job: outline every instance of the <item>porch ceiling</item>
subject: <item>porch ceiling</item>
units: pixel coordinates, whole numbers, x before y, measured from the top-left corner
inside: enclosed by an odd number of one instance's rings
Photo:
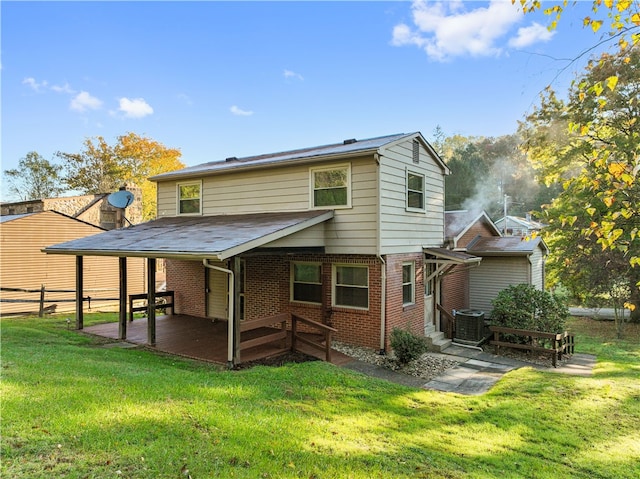
[[[269,243],[333,218],[333,211],[311,211],[208,216],[192,216],[166,217],[122,229],[108,231],[103,233],[50,246],[44,249],[44,253],[84,256],[100,256],[174,258],[200,260],[206,258],[216,258],[223,260]]]

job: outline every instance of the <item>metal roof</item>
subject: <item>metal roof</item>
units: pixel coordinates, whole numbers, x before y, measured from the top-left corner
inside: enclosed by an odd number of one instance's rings
[[[167,217],[121,229],[111,231],[50,246],[44,249],[44,253],[96,256],[145,257],[195,259],[212,258],[225,259],[271,242],[325,221],[333,217],[333,211],[316,210],[312,211],[267,213],[235,215]]]
[[[422,138],[421,134],[416,132],[408,134],[403,133],[362,140],[346,140],[341,143],[312,147],[276,153],[265,154],[241,158],[231,158],[221,161],[214,161],[154,176],[149,180],[156,181],[195,177],[205,174],[212,174],[237,169],[263,167],[290,162],[313,161],[331,157],[349,156],[369,154],[376,152],[379,148],[404,138],[416,136]],[[446,170],[446,165],[441,164]],[[434,151],[435,156],[439,159]]]
[[[534,251],[536,247],[541,247],[546,254],[549,250],[540,237],[531,238],[529,237],[507,236],[505,237],[486,237],[478,238],[468,245],[467,251],[475,255],[486,256],[531,255]]]

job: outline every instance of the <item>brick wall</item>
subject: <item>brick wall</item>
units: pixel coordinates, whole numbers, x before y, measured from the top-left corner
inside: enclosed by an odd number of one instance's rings
[[[189,315],[199,317],[206,317],[205,288],[205,270],[204,266],[201,262],[176,260],[166,259],[166,274],[167,290],[173,290],[175,293],[175,313]]]
[[[443,278],[441,287],[442,295],[441,305],[450,313],[453,309],[459,310],[469,307],[469,274],[468,267],[464,266],[456,266],[452,272]]]
[[[424,335],[424,287],[422,269],[423,271],[423,256],[420,252],[413,254],[386,255],[387,272],[386,303],[386,339],[385,349],[390,350],[389,338],[393,328],[408,329],[418,335]],[[403,307],[402,274],[402,266],[404,262],[415,261],[415,304]]]
[[[309,319],[327,324],[337,329],[335,339],[346,343],[380,349],[381,303],[381,263],[375,256],[359,255],[249,255],[244,258],[246,262],[245,285],[245,317],[247,321],[284,312],[288,312]],[[424,286],[422,280],[423,254],[413,254],[387,256],[387,292],[386,327],[387,337],[393,327],[409,328],[417,334],[422,334],[424,327]],[[176,313],[203,317],[207,316],[204,287],[205,270],[202,264],[198,262],[167,260],[167,289],[176,291]],[[333,264],[350,264],[365,265],[369,267],[369,308],[365,310],[332,306],[332,268]],[[290,302],[290,264],[295,261],[318,262],[322,264],[323,289],[323,304],[318,305]],[[402,307],[402,265],[403,261],[415,261],[416,287],[416,301],[414,305]],[[388,341],[384,348],[389,349]]]

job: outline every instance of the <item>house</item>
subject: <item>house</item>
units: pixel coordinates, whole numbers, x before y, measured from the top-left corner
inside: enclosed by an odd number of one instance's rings
[[[53,244],[96,235],[106,230],[55,211],[41,211],[26,214],[0,216],[0,271],[2,292],[0,296],[0,315],[39,312],[41,288],[45,288],[44,307],[46,311],[71,311],[75,310],[76,263],[73,257],[43,254],[42,249]],[[87,260],[84,268],[85,306],[94,308],[117,302],[119,289],[118,276],[118,259],[106,257],[94,257]],[[146,275],[144,262],[140,260],[130,260],[128,285],[130,292],[145,292]],[[35,291],[30,293],[21,290]]]
[[[479,259],[444,248],[444,179],[450,170],[419,132],[359,140],[351,139],[335,144],[242,158],[231,157],[151,177],[158,184],[157,220],[146,223],[48,247],[46,253],[88,256],[147,257],[150,276],[157,258],[166,258],[167,289],[175,293],[174,313],[229,322],[228,362],[240,362],[240,325],[286,312],[336,328],[335,340],[387,351],[392,328],[408,328],[419,335],[439,330],[440,274],[458,264],[478,263]],[[155,344],[155,315],[150,307],[148,344]],[[153,291],[149,291],[149,305],[154,303]]]
[[[491,302],[499,292],[511,285],[524,283],[533,285],[539,289],[544,289],[545,277],[545,260],[549,249],[540,237],[501,236],[499,228],[491,220],[485,212],[475,213],[465,210],[445,212],[445,228],[446,240],[452,249],[483,259],[471,268],[455,267],[442,281],[443,295],[442,302],[443,308],[450,312],[462,309],[476,309],[484,312],[488,319],[492,309]]]
[[[5,202],[0,205],[0,214],[4,216],[17,215],[47,211],[55,211],[107,230],[119,228],[131,223],[135,224],[142,222],[142,212],[141,189],[130,185],[126,188],[134,194],[135,200],[126,211],[126,220],[123,216],[122,211],[109,204],[108,199],[109,193],[105,193],[63,197],[38,199],[15,202]]]
[[[503,236],[522,236],[522,237],[530,235],[535,232],[540,232],[545,225],[537,221],[532,220],[531,215],[528,213],[526,217],[509,216],[509,215],[499,219],[495,222],[496,227],[502,232]]]
[[[508,237],[480,237],[471,242],[467,247],[467,253],[483,258],[479,267],[469,271],[469,301],[473,308],[483,310],[487,318],[491,317],[492,306],[491,302],[497,295],[501,291],[512,285],[523,284],[533,285],[537,289],[544,290],[545,284],[545,261],[549,251],[547,246],[540,236],[532,238],[528,237],[506,236]]]

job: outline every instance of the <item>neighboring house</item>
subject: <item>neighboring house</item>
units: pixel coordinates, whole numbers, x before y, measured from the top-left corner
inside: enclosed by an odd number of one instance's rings
[[[233,345],[233,362],[238,358],[238,337],[231,331],[240,323],[285,312],[328,324],[337,329],[336,340],[387,351],[392,328],[409,328],[420,335],[438,328],[439,277],[442,272],[457,264],[477,263],[480,259],[444,249],[444,179],[450,170],[420,133],[395,135],[244,158],[229,158],[151,177],[158,185],[158,220],[47,248],[49,253],[93,256],[146,257],[152,265],[157,258],[166,258],[167,289],[175,292],[175,313],[207,318],[229,320],[229,340]]]
[[[508,215],[496,221],[495,224],[503,236],[528,236],[535,232],[540,232],[545,225],[539,222],[532,220],[531,215],[528,214],[525,218],[514,216],[510,216]]]
[[[92,236],[106,231],[98,227],[54,211],[41,211],[32,213],[0,216],[0,266],[1,288],[39,290],[44,286],[46,290],[67,290],[68,292],[46,292],[45,297],[47,311],[71,311],[75,309],[74,300],[75,296],[74,292],[76,279],[76,263],[74,257],[46,255],[41,249],[56,243]],[[91,296],[91,307],[96,308],[107,304],[100,298],[113,298],[107,303],[117,302],[119,286],[118,277],[118,262],[117,258],[87,258],[84,268],[85,297]],[[0,314],[39,313],[40,293],[11,292],[3,290],[0,294]],[[129,262],[128,286],[131,291],[141,293],[145,291],[145,263],[141,260],[132,258]],[[31,300],[27,303],[20,300]]]
[[[135,200],[124,212],[110,205],[107,200],[108,193],[29,200],[17,202],[4,203],[0,204],[0,212],[2,216],[11,215],[16,215],[46,211],[55,211],[96,226],[106,230],[121,228],[131,223],[135,224],[142,222],[142,212],[141,189],[129,186],[126,188],[134,194]]]

